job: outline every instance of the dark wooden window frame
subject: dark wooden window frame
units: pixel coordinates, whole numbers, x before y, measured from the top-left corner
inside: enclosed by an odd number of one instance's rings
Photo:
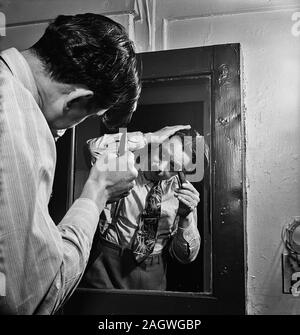
[[[223,45],[145,53],[139,55],[143,60],[143,71],[142,80],[150,80],[160,78],[174,77],[174,68],[176,68],[176,76],[206,75],[211,77],[211,126],[212,212],[212,294],[177,292],[104,290],[84,289],[77,289],[64,308],[64,314],[96,314],[100,315],[159,314],[245,314],[246,278],[246,267],[245,252],[246,248],[245,231],[245,160],[244,121],[241,101],[240,44],[227,44]],[[71,164],[71,177],[69,193],[72,197],[73,192],[76,128],[72,135],[71,151],[73,155],[70,160]],[[70,197],[69,205],[74,198]]]

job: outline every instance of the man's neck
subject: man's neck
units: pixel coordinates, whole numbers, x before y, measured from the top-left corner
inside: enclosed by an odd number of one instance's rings
[[[42,63],[36,55],[30,50],[26,50],[21,52],[21,53],[27,62],[29,67],[30,67],[32,73],[37,87],[39,101],[37,102],[41,109],[43,109],[44,93],[43,86],[42,88],[41,82],[41,78],[44,77],[43,71],[44,73],[44,71]]]
[[[31,49],[21,52],[23,56],[26,60],[32,72],[37,86],[39,97],[41,101],[41,106],[42,111],[45,110],[45,104],[48,104],[58,99],[62,94],[70,92],[72,90],[71,85],[64,84],[57,82],[51,78],[45,67],[43,63],[37,55]]]

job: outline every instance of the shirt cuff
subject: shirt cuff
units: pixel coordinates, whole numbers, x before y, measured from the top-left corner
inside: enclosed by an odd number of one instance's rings
[[[70,208],[65,216],[60,223],[59,226],[64,229],[66,227],[73,227],[75,230],[82,231],[91,241],[94,235],[99,219],[100,212],[97,205],[93,200],[86,198],[78,198],[73,204]]]
[[[78,198],[74,203],[74,204],[77,203],[78,205],[78,202],[80,206],[89,207],[92,212],[93,210],[98,217],[100,215],[100,211],[96,203],[92,200],[88,198],[86,198],[80,197],[82,198]]]
[[[185,217],[183,217],[179,216],[179,227],[184,228],[190,228],[188,227],[193,226],[193,223],[197,221],[195,215],[196,208],[195,210],[191,212]]]
[[[178,227],[178,232],[179,236],[181,236],[186,242],[190,243],[191,241],[200,237],[198,230],[196,229],[191,225],[189,226],[184,228],[180,227]]]
[[[189,242],[200,237],[199,232],[196,226],[197,224],[195,221],[195,213],[191,212],[187,217],[183,218],[184,217],[179,217],[178,228],[178,234],[187,242]]]

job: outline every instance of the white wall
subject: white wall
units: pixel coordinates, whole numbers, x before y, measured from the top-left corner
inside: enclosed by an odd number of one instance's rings
[[[249,314],[300,314],[300,297],[296,298],[290,295],[282,294],[281,257],[283,246],[281,239],[281,229],[295,214],[300,216],[300,36],[296,37],[291,34],[291,28],[294,23],[291,18],[294,12],[300,12],[300,0],[132,0],[119,1],[81,0],[51,1],[41,0],[10,0],[6,9],[9,33],[4,43],[5,47],[14,44],[21,48],[29,46],[40,34],[49,20],[60,13],[72,13],[89,11],[109,14],[125,25],[136,43],[138,51],[144,51],[180,48],[237,42],[241,43],[244,60],[245,117],[247,150],[246,157],[247,183],[247,223],[248,299],[247,308]]]
[[[139,1],[133,0],[62,0],[0,0],[0,11],[4,13],[6,17],[6,36],[0,39],[0,47],[3,49],[14,46],[20,49],[26,49],[39,39],[50,21],[60,14],[70,15],[80,13],[92,12],[105,15],[122,24],[128,32],[131,39],[137,41],[137,50],[146,50],[148,47],[148,27],[144,12],[140,10]]]
[[[282,293],[281,255],[283,248],[281,237],[282,226],[291,220],[291,216],[300,215],[300,37],[292,36],[291,29],[294,23],[291,18],[293,13],[300,10],[300,1],[238,1],[184,1],[156,1],[156,49],[169,49],[230,43],[241,43],[244,61],[245,116],[247,149],[246,154],[247,190],[248,201],[247,210],[248,296],[247,310],[249,314],[300,314],[300,298]]]

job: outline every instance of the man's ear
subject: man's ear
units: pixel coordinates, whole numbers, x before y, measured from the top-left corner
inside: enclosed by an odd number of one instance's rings
[[[76,88],[76,89],[72,91],[68,94],[65,96],[64,103],[64,111],[66,111],[70,110],[73,104],[78,103],[85,103],[92,98],[94,94],[93,91],[82,88]]]

